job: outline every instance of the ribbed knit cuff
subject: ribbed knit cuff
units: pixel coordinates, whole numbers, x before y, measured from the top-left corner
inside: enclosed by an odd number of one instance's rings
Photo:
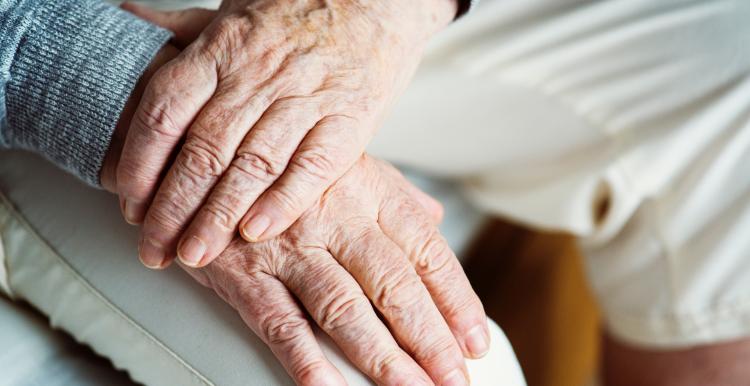
[[[7,126],[4,134],[11,147],[29,149],[42,154],[63,168],[73,173],[91,185],[99,186],[99,173],[113,133],[121,112],[139,78],[157,52],[170,37],[168,32],[117,8],[97,0],[46,0],[36,2],[30,27],[20,41],[10,71],[10,79],[6,85]]]

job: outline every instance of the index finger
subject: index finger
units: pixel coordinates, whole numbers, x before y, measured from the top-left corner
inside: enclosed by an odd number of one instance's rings
[[[320,120],[309,132],[297,149],[283,174],[255,202],[241,221],[240,233],[243,238],[251,242],[267,240],[279,235],[295,222],[299,217],[319,199],[324,192],[352,166],[361,155],[369,137],[366,130],[355,129],[357,122],[351,118],[343,116],[327,116]]]
[[[263,272],[248,272],[244,270],[212,270],[212,282],[228,283],[232,288],[219,292],[227,294],[232,293],[231,302],[247,325],[271,350],[297,384],[306,386],[329,385],[343,386],[347,384],[341,374],[325,356],[303,311],[287,288],[275,277]],[[241,250],[233,247],[240,245],[236,243],[226,253],[242,254]],[[195,270],[187,268],[189,272]]]
[[[137,224],[142,222],[151,198],[156,190],[160,178],[174,150],[197,114],[215,91],[217,80],[215,66],[211,66],[208,57],[190,53],[196,50],[188,50],[158,70],[147,86],[134,116],[128,132],[117,169],[117,190],[123,203],[123,215],[128,223]]]

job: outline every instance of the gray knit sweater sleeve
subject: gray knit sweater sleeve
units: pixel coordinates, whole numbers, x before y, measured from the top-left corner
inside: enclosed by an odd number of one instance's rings
[[[40,153],[56,164],[94,186],[99,186],[99,172],[120,114],[135,84],[153,57],[170,36],[168,32],[98,0],[0,0],[0,147],[26,149]]]

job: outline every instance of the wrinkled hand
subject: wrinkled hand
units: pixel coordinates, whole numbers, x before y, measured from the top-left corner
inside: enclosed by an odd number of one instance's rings
[[[489,333],[483,308],[456,259],[436,228],[442,214],[441,205],[409,183],[390,165],[364,156],[302,215],[301,219],[279,237],[268,241],[250,244],[237,237],[214,263],[201,269],[185,268],[200,282],[212,288],[239,311],[246,323],[267,343],[295,380],[302,385],[344,384],[337,371],[324,356],[313,335],[305,313],[296,302],[296,297],[319,326],[332,337],[354,364],[379,384],[430,384],[430,376],[437,384],[447,384],[447,377],[457,374],[457,384],[466,384],[465,365],[461,354],[474,358],[482,356],[489,348]],[[158,68],[177,54],[175,47],[165,46],[148,67],[126,105],[101,172],[102,185],[111,192],[116,188],[115,173],[121,148],[144,85]],[[387,324],[382,323],[375,311],[380,313]]]
[[[487,351],[489,336],[484,312],[459,263],[439,233],[425,208],[440,208],[436,203],[408,183],[390,166],[365,156],[337,182],[287,231],[277,238],[262,243],[249,243],[237,238],[209,267],[187,270],[202,283],[212,288],[238,310],[247,324],[272,350],[298,384],[344,384],[339,374],[324,356],[315,339],[305,315],[294,301],[298,298],[317,324],[329,335],[357,367],[380,385],[430,385],[431,380],[440,385],[466,385],[468,378],[461,350],[469,357],[479,357]],[[376,310],[383,315],[386,325],[379,319]]]
[[[100,172],[100,181],[103,188],[110,192],[117,193],[116,173],[126,135],[129,129],[134,114],[148,82],[160,68],[179,54],[179,49],[170,44],[166,44],[157,53],[147,67],[137,82],[122,111],[118,121],[114,132]]]
[[[344,0],[225,0],[218,12],[197,9],[163,13],[127,4],[124,8],[175,31],[175,42],[186,46],[180,56],[163,67],[149,83],[129,131],[117,173],[117,187],[127,221],[144,224],[139,257],[151,268],[163,268],[177,255],[187,266],[204,266],[225,249],[238,230],[247,241],[263,241],[282,233],[336,180],[358,159],[394,99],[405,88],[419,61],[423,47],[432,34],[451,21],[456,11],[455,0],[404,0],[382,1]]]

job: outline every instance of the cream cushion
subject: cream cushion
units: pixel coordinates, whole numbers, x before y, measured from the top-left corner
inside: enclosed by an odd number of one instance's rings
[[[26,300],[49,317],[53,325],[66,331],[129,373],[134,380],[149,385],[280,385],[292,384],[284,370],[265,346],[243,323],[234,310],[178,268],[156,273],[143,268],[136,257],[137,230],[122,222],[115,196],[90,189],[36,156],[19,152],[0,152],[0,235],[3,241],[5,281],[12,297]],[[469,362],[473,385],[525,385],[519,367],[509,344],[499,328],[492,324],[492,351],[482,360]],[[327,354],[352,385],[370,384],[340,353],[322,333],[319,338]]]

